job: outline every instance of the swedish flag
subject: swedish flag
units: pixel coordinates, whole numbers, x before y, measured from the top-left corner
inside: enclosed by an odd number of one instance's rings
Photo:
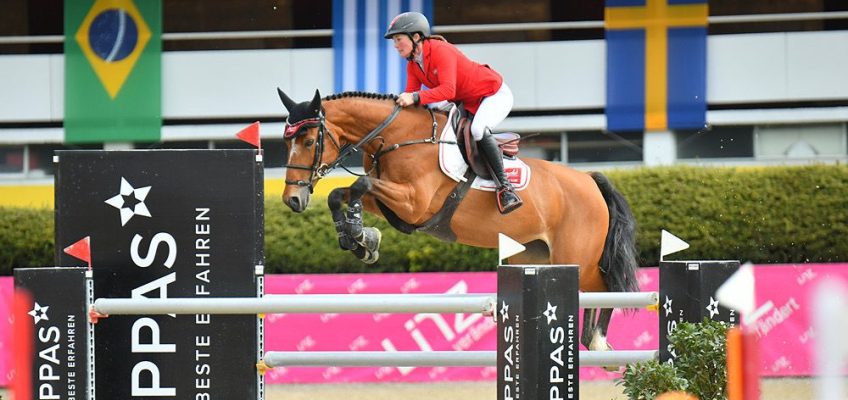
[[[607,102],[606,107],[607,129],[613,131],[627,131],[638,130],[655,131],[673,129],[703,128],[706,118],[706,47],[708,6],[706,0],[607,0],[605,11],[607,62]]]
[[[115,141],[159,141],[161,128],[161,0],[65,0],[65,141],[69,143]]]

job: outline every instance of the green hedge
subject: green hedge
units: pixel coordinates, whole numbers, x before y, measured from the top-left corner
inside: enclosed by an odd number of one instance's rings
[[[44,208],[12,208],[0,207],[0,275],[11,275],[11,267],[26,266],[44,266],[53,265],[54,229],[54,214],[51,210]]]
[[[639,225],[638,240],[642,265],[658,265],[660,229],[665,229],[686,240],[692,246],[680,254],[679,259],[736,259],[758,263],[787,263],[848,261],[848,243],[845,239],[848,232],[848,166],[806,166],[801,167],[733,168],[705,168],[687,167],[644,169],[630,172],[620,172],[608,174],[629,200]]]
[[[848,179],[848,166],[767,167],[759,168],[676,167],[608,171],[607,175],[630,202],[638,223],[638,241],[641,266],[655,266],[658,262],[660,229],[666,229],[690,243],[691,248],[675,256],[679,259],[736,259],[758,263],[783,263],[848,261]],[[380,263],[365,266],[347,252],[338,249],[332,222],[324,199],[315,199],[307,212],[298,215],[291,212],[276,197],[266,199],[265,243],[266,271],[270,273],[306,273],[409,271],[470,271],[493,270],[498,260],[495,251],[439,242],[423,234],[405,235],[394,230],[383,221],[366,214],[366,223],[380,228],[383,234]],[[9,274],[12,266],[38,266],[52,264],[53,230],[53,212],[46,210],[0,208],[0,274]]]

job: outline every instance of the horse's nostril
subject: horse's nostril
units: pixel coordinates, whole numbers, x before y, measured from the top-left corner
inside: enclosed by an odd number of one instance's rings
[[[292,197],[288,199],[288,204],[291,209],[296,210],[296,211],[300,209],[300,201],[298,197]]]

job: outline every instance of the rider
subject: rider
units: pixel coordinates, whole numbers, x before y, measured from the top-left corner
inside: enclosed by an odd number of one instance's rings
[[[497,196],[499,210],[504,215],[522,206],[522,201],[515,192],[504,171],[502,154],[495,139],[491,134],[491,130],[504,120],[511,110],[513,103],[513,94],[501,76],[487,65],[479,64],[469,59],[456,47],[438,35],[430,35],[430,26],[426,16],[416,12],[405,12],[395,17],[389,25],[384,37],[393,41],[395,47],[401,56],[407,59],[407,83],[405,92],[398,95],[397,104],[404,107],[417,104],[430,105],[446,101],[461,102],[474,116],[470,130],[482,154],[493,172],[493,178],[498,185]],[[421,91],[423,83],[428,89]]]

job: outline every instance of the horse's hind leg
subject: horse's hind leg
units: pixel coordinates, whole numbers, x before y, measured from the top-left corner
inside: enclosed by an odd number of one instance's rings
[[[594,351],[603,351],[612,350],[612,346],[609,345],[606,338],[613,309],[584,309],[583,328],[581,334],[580,342],[589,350]],[[619,366],[605,366],[604,368],[609,371],[615,371],[619,370]]]
[[[593,330],[589,345],[586,346],[591,350],[600,351],[611,350],[611,346],[607,343],[607,333],[613,309],[605,308],[598,311],[598,318]]]
[[[583,324],[580,341],[587,349],[590,349],[591,343],[596,326],[596,319],[597,309],[584,309],[583,320]]]

